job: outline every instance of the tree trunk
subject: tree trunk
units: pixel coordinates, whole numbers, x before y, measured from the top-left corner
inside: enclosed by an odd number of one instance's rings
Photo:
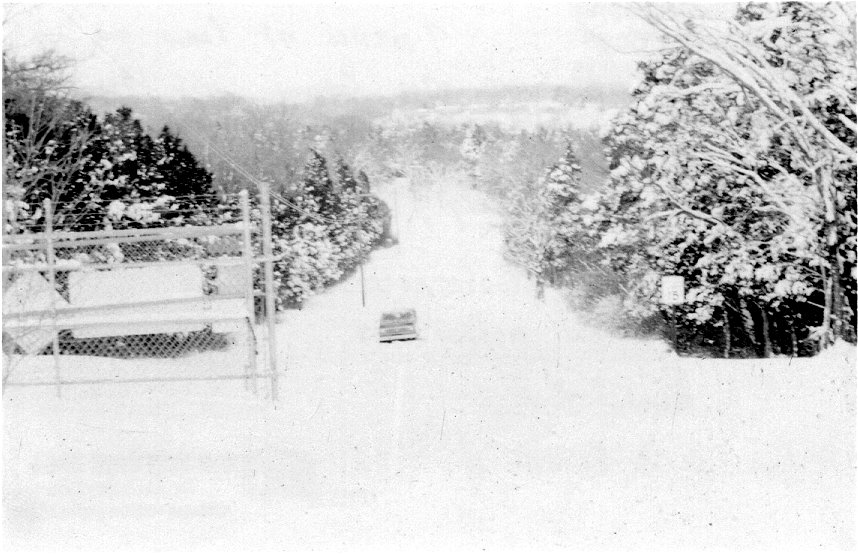
[[[731,342],[731,332],[729,318],[728,314],[727,309],[724,309],[722,316],[724,332],[724,341],[723,358],[730,358]]]
[[[844,306],[843,289],[840,284],[841,272],[840,261],[839,257],[835,252],[837,267],[837,271],[832,277],[832,323],[831,330],[832,334],[831,339],[832,344],[837,338],[842,338],[844,315]]]
[[[770,339],[769,324],[769,320],[766,308],[764,306],[760,306],[759,308],[761,316],[762,344],[763,348],[762,355],[765,359],[771,357],[772,353],[772,349]]]
[[[824,293],[823,317],[818,342],[818,351],[824,350],[831,342],[833,295],[833,278],[831,269],[822,268]]]
[[[757,343],[753,318],[746,301],[743,297],[739,297],[739,304],[743,329],[754,350],[757,350]]]
[[[838,215],[835,199],[836,193],[830,167],[820,166],[815,175],[823,202],[824,214],[824,225],[822,230],[824,243],[824,258],[828,263],[828,267],[823,267],[824,290],[825,296],[822,327],[820,335],[819,344],[821,350],[832,344],[839,328],[838,320],[840,314],[836,311],[841,301],[835,296],[839,295],[840,262],[838,254],[838,235],[837,231]]]
[[[790,335],[791,343],[791,353],[793,357],[798,357],[798,343],[793,319],[794,318],[790,317],[789,322]]]

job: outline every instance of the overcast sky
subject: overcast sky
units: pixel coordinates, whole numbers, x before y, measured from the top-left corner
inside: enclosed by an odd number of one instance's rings
[[[255,4],[199,4],[187,6],[148,4],[58,4],[5,6],[4,50],[18,58],[52,48],[77,60],[74,72],[77,85],[87,93],[198,96],[230,92],[255,98],[296,100],[319,95],[387,94],[402,91],[516,84],[616,84],[629,87],[634,81],[635,62],[641,51],[656,46],[654,33],[619,4],[499,3],[465,6],[423,3],[361,3],[315,4],[301,3],[275,7]]]

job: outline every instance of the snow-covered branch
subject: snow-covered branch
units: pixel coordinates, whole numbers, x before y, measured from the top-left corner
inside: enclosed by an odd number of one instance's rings
[[[686,214],[715,226],[720,226],[729,229],[729,226],[721,220],[711,215],[696,209],[692,208],[678,199],[668,187],[656,180],[654,183],[664,194],[667,198],[677,209]]]
[[[823,139],[826,144],[848,158],[854,163],[858,158],[855,150],[831,132],[810,109],[792,88],[775,72],[773,67],[760,54],[749,55],[751,40],[746,37],[741,41],[731,37],[720,37],[713,31],[707,35],[713,37],[709,42],[703,39],[704,34],[690,30],[695,28],[681,23],[662,9],[652,5],[646,5],[634,10],[643,20],[696,55],[707,60],[749,91],[770,110],[775,117],[788,125],[797,143],[809,158],[813,158],[814,150],[806,132],[792,115],[794,111],[800,112],[803,120]],[[738,49],[734,46],[738,42],[742,46]]]

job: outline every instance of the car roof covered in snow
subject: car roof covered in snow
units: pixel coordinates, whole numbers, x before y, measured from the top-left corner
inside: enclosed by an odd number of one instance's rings
[[[387,311],[383,312],[381,316],[381,321],[388,321],[408,319],[416,319],[416,311],[411,308],[407,309],[395,310]]]

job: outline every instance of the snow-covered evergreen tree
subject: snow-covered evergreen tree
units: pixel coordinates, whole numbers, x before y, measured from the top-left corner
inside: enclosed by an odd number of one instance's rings
[[[312,294],[340,278],[364,259],[382,236],[385,215],[377,198],[361,191],[361,186],[347,163],[339,158],[335,163],[336,182],[330,178],[326,159],[314,149],[310,154],[300,188],[284,202],[277,198],[272,201],[272,230],[275,255],[281,258],[275,265],[275,280],[280,283],[279,306],[299,306]]]
[[[548,170],[539,192],[541,212],[540,217],[544,219],[547,227],[551,230],[549,239],[541,256],[542,273],[546,275],[550,283],[557,283],[566,270],[574,263],[579,248],[576,243],[578,239],[579,206],[581,200],[580,181],[581,170],[577,157],[571,144],[567,144],[566,150],[562,158]]]
[[[341,156],[337,156],[335,164],[335,169],[337,190],[341,193],[352,193],[356,192],[359,186],[357,181],[351,169]]]
[[[507,251],[514,259],[525,265],[536,278],[539,286],[545,283],[559,284],[571,280],[570,270],[577,267],[592,245],[586,212],[587,208],[583,206],[580,177],[581,169],[572,144],[568,142],[565,151],[561,158],[549,168],[536,183],[511,189],[507,199],[509,218],[506,228]]]
[[[370,183],[369,178],[366,172],[361,169],[358,173],[356,179],[358,187],[358,191],[361,193],[366,194],[370,193]]]
[[[338,214],[339,205],[337,192],[333,181],[328,170],[327,161],[317,149],[311,149],[309,158],[305,166],[299,190],[299,199],[306,204],[309,210],[324,218],[335,218]]]
[[[489,139],[487,134],[480,124],[465,127],[465,137],[461,144],[459,149],[461,156],[475,185],[482,175],[481,161]]]

